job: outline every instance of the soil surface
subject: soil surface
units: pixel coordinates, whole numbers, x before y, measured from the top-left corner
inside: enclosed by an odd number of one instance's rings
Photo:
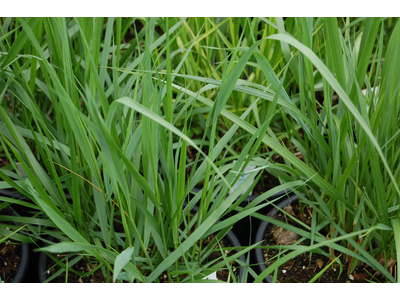
[[[7,283],[11,283],[14,279],[16,275],[21,261],[22,249],[20,245],[17,245],[10,243],[3,242],[5,243],[0,244],[0,272],[1,282]]]
[[[276,282],[281,283],[304,283],[308,282],[330,263],[333,259],[324,255],[315,253],[306,252],[287,262],[279,267],[277,274],[270,274],[271,277],[277,276]],[[356,268],[353,274],[348,274],[350,262],[343,262],[343,258],[341,255],[342,269],[336,260],[315,282],[328,283],[340,283],[385,282],[385,277],[372,268],[366,265],[361,265]],[[270,224],[268,232],[265,236],[264,246],[281,245],[290,245],[298,241],[299,237],[294,233],[275,225]],[[301,215],[298,204],[293,204],[285,207],[284,210],[309,225],[311,224],[311,217],[312,211],[311,207],[306,207]],[[279,253],[279,249],[264,249],[265,263],[267,267],[276,261],[276,257]],[[278,215],[275,219],[285,222],[297,227],[297,223],[293,221],[282,213],[278,213]],[[307,240],[300,245],[309,245],[311,241]],[[341,254],[337,252],[332,253],[335,258]],[[323,250],[328,253],[330,249],[324,248]],[[289,251],[281,255],[281,257],[291,252]]]
[[[223,270],[217,271],[217,279],[225,282],[233,282],[231,275],[229,271],[226,266],[225,266]],[[222,254],[218,246],[217,251],[212,252],[207,260],[207,261],[211,261],[218,258],[221,258],[219,261],[223,260],[222,259]],[[230,262],[230,266],[235,276],[237,280],[238,274],[236,267],[239,265],[235,262]],[[222,248],[229,247],[231,247],[230,246],[227,240],[223,238],[223,239],[219,241],[219,243]],[[204,246],[208,245],[215,237],[213,234],[209,236],[209,239],[206,239],[203,243]],[[230,256],[234,254],[234,253],[230,251],[225,253],[225,255]]]
[[[86,276],[86,274],[96,267],[98,265],[94,264],[91,265],[83,258],[71,267],[69,267],[68,274],[68,278],[66,281],[66,273],[65,271],[52,280],[51,283],[105,283],[105,278],[102,273],[101,269],[96,270],[94,273]],[[62,268],[57,264],[49,257],[47,263],[47,276],[50,277]],[[60,254],[51,254],[65,264],[66,262],[65,258],[70,254],[64,253]],[[68,263],[78,256],[74,256],[68,257]]]
[[[6,241],[0,244],[0,272],[1,282],[10,283],[13,281],[16,275],[21,261],[22,249],[20,245],[14,243],[9,241]],[[5,215],[11,215],[13,214],[12,210],[8,208],[4,208],[0,213],[0,214]],[[5,224],[13,225],[13,222],[2,222],[3,226]],[[0,238],[2,238],[1,234]]]

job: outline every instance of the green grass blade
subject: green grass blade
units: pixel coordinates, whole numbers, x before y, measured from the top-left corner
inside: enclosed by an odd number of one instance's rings
[[[114,265],[113,282],[117,282],[116,281],[121,271],[125,266],[131,259],[133,252],[133,247],[129,247],[122,252],[116,257]]]
[[[395,243],[397,256],[397,258],[400,252],[400,220],[398,219],[394,219],[393,218],[392,223],[394,234]],[[397,268],[397,282],[400,283],[400,268]]]
[[[338,94],[339,96],[361,126],[373,144],[376,150],[381,158],[384,165],[386,169],[399,196],[400,196],[400,190],[396,180],[393,174],[379,145],[374,136],[368,123],[361,115],[337,80],[324,64],[321,61],[311,50],[300,43],[292,37],[288,35],[278,34],[268,37],[268,38],[287,42],[295,47],[305,55],[314,65],[329,83]]]

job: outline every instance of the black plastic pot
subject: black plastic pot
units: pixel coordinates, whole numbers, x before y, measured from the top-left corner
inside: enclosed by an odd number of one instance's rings
[[[234,231],[230,231],[223,237],[227,239],[230,246],[233,247],[241,247],[241,243],[233,232]],[[239,267],[241,268],[238,268],[239,282],[241,282],[243,277],[244,270],[243,267]],[[245,254],[239,257],[239,258],[241,261],[246,262]],[[236,253],[240,251],[238,250],[236,250]]]
[[[239,240],[235,234],[232,230],[231,230],[227,232],[227,234],[223,237],[227,239],[230,246],[233,247],[240,247],[242,246]],[[240,283],[243,277],[244,270],[241,266],[240,268],[238,268],[239,281]],[[191,210],[192,212],[197,213],[199,209],[200,208],[196,205],[191,208]],[[243,255],[239,257],[240,260],[245,263],[246,262],[246,258],[245,255]],[[236,254],[237,253],[241,250],[236,250]],[[183,204],[186,206],[187,204],[188,203]],[[217,223],[219,222],[221,221],[217,221]]]
[[[41,252],[39,256],[38,267],[38,275],[39,281],[40,283],[44,283],[48,278],[47,269],[47,263],[49,258],[46,252]],[[50,241],[54,241],[55,239],[54,237],[50,237],[49,239]]]
[[[21,246],[22,249],[21,260],[17,273],[12,282],[13,283],[23,283],[25,279],[28,272],[30,259],[30,245],[26,243],[22,243]]]
[[[299,201],[299,197],[296,195],[292,195],[292,196],[281,201],[274,207],[269,210],[267,214],[268,217],[274,218],[280,211],[277,207],[283,209],[286,205],[290,204],[294,204]],[[264,238],[268,230],[272,228],[273,224],[266,221],[262,221],[258,228],[255,236],[254,243],[257,243],[264,240]],[[260,275],[266,268],[265,263],[265,259],[263,253],[263,249],[257,248],[253,250],[255,262]],[[269,274],[267,277],[263,279],[263,282],[268,283],[272,283],[272,278]]]
[[[233,226],[232,230],[242,245],[250,245],[252,240],[255,235],[255,231],[259,225],[259,220],[255,218],[248,216],[236,222]],[[291,193],[291,190],[283,190],[271,196],[266,200],[270,201]],[[240,205],[243,207],[247,205],[261,195],[251,195],[246,197]],[[232,211],[222,218],[224,219],[228,218],[236,214],[236,211]],[[263,214],[267,212],[269,206],[266,206],[257,212]],[[201,191],[198,187],[191,190],[193,193],[197,193]]]

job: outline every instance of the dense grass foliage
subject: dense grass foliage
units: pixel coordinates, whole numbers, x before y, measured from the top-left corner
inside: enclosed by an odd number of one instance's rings
[[[306,251],[317,251],[334,259],[342,252],[339,262],[350,262],[353,270],[360,260],[381,272],[390,283],[400,279],[387,265],[388,260],[397,260],[400,194],[399,158],[400,70],[400,26],[397,19],[388,18],[13,18],[1,18],[0,31],[0,137],[1,157],[5,165],[0,170],[0,189],[13,187],[31,201],[0,197],[5,206],[15,202],[30,210],[31,217],[14,217],[26,226],[32,241],[44,240],[48,233],[62,241],[44,249],[51,252],[75,252],[95,259],[108,281],[157,282],[166,274],[169,282],[195,282],[219,268],[228,268],[233,274],[229,263],[234,260],[245,269],[243,281],[251,274],[257,283],[292,257]],[[259,275],[237,258],[260,245],[248,245],[214,265],[207,259],[212,251],[220,251],[217,241],[239,220],[250,215],[284,227],[311,241],[310,247],[294,245],[283,247],[294,251],[279,260]],[[311,226],[301,223],[302,230],[257,213],[263,207],[275,204],[267,199],[277,192],[289,188],[301,197],[302,204],[313,207]],[[249,193],[266,170],[279,179],[281,185],[263,193],[247,206],[239,206]],[[235,192],[228,194],[238,175],[249,164],[257,167]],[[212,233],[218,234],[211,244],[203,247],[203,241]],[[232,211],[237,212],[220,223],[216,222]],[[195,204],[200,207],[196,213],[189,211]],[[190,192],[196,185],[202,189],[197,193]],[[22,176],[17,161],[27,175]],[[330,251],[320,250],[327,245]]]

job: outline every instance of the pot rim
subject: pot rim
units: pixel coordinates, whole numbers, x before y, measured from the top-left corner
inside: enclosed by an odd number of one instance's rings
[[[26,243],[21,243],[21,260],[16,274],[12,282],[13,283],[22,283],[24,280],[27,274],[29,268],[30,254],[30,245]]]
[[[272,217],[278,213],[279,211],[278,207],[282,209],[287,205],[292,203],[296,203],[299,201],[299,197],[297,195],[293,195],[278,202],[275,207],[273,207],[267,212],[267,216]],[[266,269],[264,257],[263,253],[263,249],[259,248],[254,249],[255,258],[255,262],[257,267],[260,275]],[[254,241],[254,244],[264,240],[264,237],[268,228],[267,228],[270,223],[266,221],[262,221],[258,227]],[[272,278],[269,274],[263,280],[263,282],[268,283],[272,283]]]
[[[227,238],[232,247],[240,247],[242,246],[239,240],[234,233],[232,229],[230,229],[226,234],[224,237]],[[241,265],[238,269],[239,281],[240,283],[243,277],[244,269],[244,268]],[[244,254],[239,257],[239,258],[242,262],[246,263],[246,259],[245,254]],[[197,212],[199,209],[200,208],[196,205],[194,205],[191,209],[192,211]],[[235,253],[241,252],[238,250],[234,250],[237,252]],[[187,205],[186,201],[184,205]],[[221,221],[219,220],[218,220],[217,223]]]

